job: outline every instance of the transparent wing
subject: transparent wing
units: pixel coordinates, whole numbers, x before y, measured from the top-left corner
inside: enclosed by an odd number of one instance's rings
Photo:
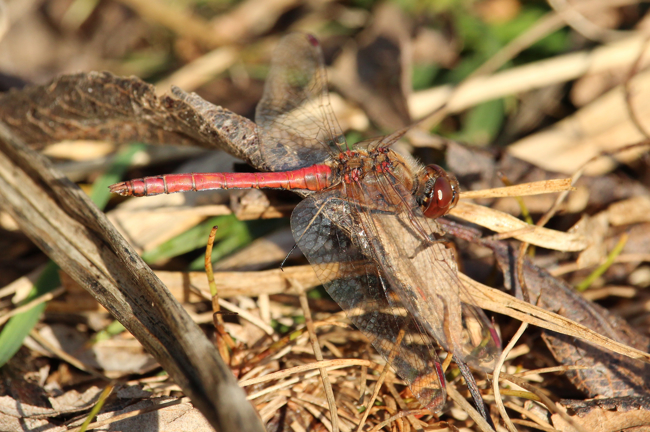
[[[276,48],[262,98],[257,107],[255,120],[258,126],[261,153],[265,161],[273,171],[295,169],[323,162],[345,145],[345,139],[331,107],[327,87],[327,80],[322,52],[318,42],[312,35],[295,33],[284,37]]]
[[[370,173],[361,182],[348,185],[348,201],[359,203],[356,216],[382,273],[403,305],[420,325],[422,329],[435,339],[444,349],[474,366],[488,370],[500,352],[500,343],[492,326],[483,312],[473,304],[461,302],[461,292],[466,289],[458,277],[455,261],[452,252],[441,242],[435,239],[442,232],[436,221],[425,218],[413,197],[395,177],[388,173],[384,174]]]
[[[351,208],[351,204],[341,198],[339,189],[306,198],[295,209],[291,218],[292,230],[297,243],[314,268],[329,294],[346,312],[353,324],[363,332],[377,350],[392,366],[396,372],[409,386],[412,392],[424,406],[433,411],[440,410],[445,400],[444,379],[432,340],[422,332],[396,299],[388,300],[394,295],[383,273],[379,271],[376,262],[371,258],[369,240],[352,215],[360,212]]]

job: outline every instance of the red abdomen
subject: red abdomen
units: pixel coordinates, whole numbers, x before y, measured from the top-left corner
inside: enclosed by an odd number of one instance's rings
[[[181,192],[220,189],[246,189],[250,188],[283,189],[297,189],[317,191],[333,185],[334,179],[331,168],[326,165],[315,165],[292,171],[260,173],[205,173],[171,174],[141,178],[115,184],[109,187],[112,192],[125,196],[148,196]]]

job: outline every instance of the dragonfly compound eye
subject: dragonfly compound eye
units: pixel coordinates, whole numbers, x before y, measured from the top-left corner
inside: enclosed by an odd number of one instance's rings
[[[443,216],[456,205],[458,198],[458,183],[456,179],[448,174],[445,170],[436,165],[428,165],[425,169],[423,176],[425,180],[424,190],[422,192],[421,205],[425,216],[431,218],[437,218]]]

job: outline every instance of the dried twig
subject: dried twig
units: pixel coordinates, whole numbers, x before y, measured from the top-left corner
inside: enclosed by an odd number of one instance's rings
[[[222,431],[263,430],[252,408],[239,388],[232,374],[203,333],[130,246],[114,229],[103,214],[78,187],[52,168],[51,163],[16,138],[4,124],[0,124],[0,205],[16,220],[23,232],[69,275],[85,288],[128,329],[163,366],[192,400],[214,427]]]
[[[518,432],[507,414],[501,397],[499,385],[499,375],[506,358],[514,346],[527,328],[528,324],[522,322],[517,331],[506,347],[505,347],[495,365],[493,373],[493,389],[495,397],[495,401],[498,409],[508,429],[512,432]]]
[[[298,292],[301,307],[304,313],[306,326],[308,330],[310,341],[313,348],[315,357],[319,361],[323,360],[321,349],[315,332],[315,329],[305,290],[297,280],[290,280],[291,283]],[[333,431],[338,432],[339,428],[339,424],[336,403],[327,371],[323,366],[319,370],[320,372],[327,399],[329,406]]]

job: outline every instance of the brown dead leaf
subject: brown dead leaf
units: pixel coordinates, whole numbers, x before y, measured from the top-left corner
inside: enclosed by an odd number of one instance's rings
[[[589,366],[587,370],[568,371],[567,375],[580,390],[592,396],[625,396],[648,392],[646,376],[650,373],[650,364],[629,358],[603,349],[603,345],[595,346],[587,342],[596,339],[577,340],[573,337],[569,337],[563,330],[557,329],[557,333],[547,332],[544,337],[555,358],[563,364]],[[525,260],[524,271],[526,284],[530,297],[538,299],[538,303],[546,309],[562,315],[606,337],[644,352],[650,347],[650,340],[622,319],[610,313],[605,309],[582,298],[565,282],[551,276],[544,270]],[[510,270],[514,268],[513,259],[505,243],[489,242],[488,246],[493,249],[503,272],[506,286],[512,289],[511,282],[518,279],[512,277]],[[615,350],[618,354],[623,351]]]
[[[61,76],[48,85],[28,87],[20,91],[12,91],[0,95],[0,116],[18,136],[34,148],[41,148],[50,143],[68,139],[108,140],[119,143],[138,141],[150,143],[169,143],[223,149],[259,168],[263,168],[257,147],[257,135],[254,123],[223,108],[211,104],[194,94],[188,94],[177,88],[172,89],[173,96],[157,97],[153,86],[134,77],[130,78],[117,77],[107,72],[93,72]]]
[[[499,233],[513,233],[512,237],[533,244],[547,248],[565,251],[576,251],[583,250],[588,244],[586,238],[579,233],[566,233],[530,225],[510,215],[493,210],[487,207],[480,206],[466,202],[460,201],[458,204],[449,214],[453,216],[459,217],[465,220],[485,227]]]
[[[606,408],[596,408],[583,415],[572,415],[572,419],[581,425],[587,430],[597,432],[616,432],[626,430],[638,432],[647,431],[650,426],[650,410],[643,409],[639,409],[620,411],[616,409]],[[563,432],[575,432],[574,428],[567,424],[565,420],[554,414],[552,417],[553,425],[559,430]]]

